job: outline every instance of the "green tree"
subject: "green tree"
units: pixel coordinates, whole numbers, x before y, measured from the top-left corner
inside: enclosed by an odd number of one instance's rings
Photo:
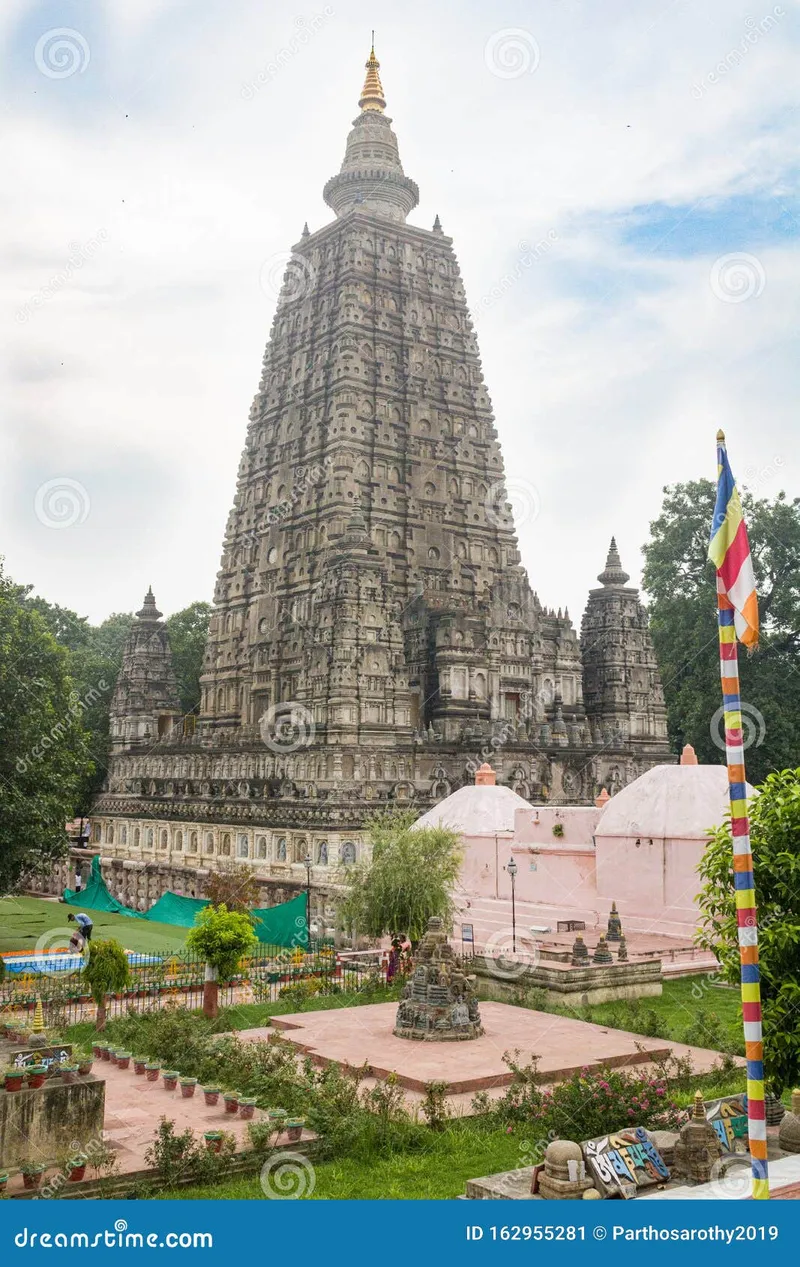
[[[750,826],[759,932],[759,950],[765,1062],[765,1074],[773,1092],[778,1095],[787,1085],[796,1085],[800,1071],[800,768],[771,773],[750,803]],[[734,984],[741,978],[735,898],[731,828],[729,820],[713,832],[698,869],[705,884],[699,897],[704,922],[699,938],[700,944],[713,951],[727,980]]]
[[[73,816],[79,787],[91,764],[87,737],[82,721],[83,711],[69,672],[69,653],[58,645],[41,614],[25,603],[25,589],[12,583],[0,570],[0,894],[14,889],[28,875],[48,873],[54,862],[69,852],[65,824]]]
[[[209,603],[197,601],[170,616],[166,621],[182,709],[185,714],[197,711],[200,701],[200,676],[202,672],[206,641],[212,607]]]
[[[713,481],[701,480],[665,488],[661,515],[650,525],[651,535],[644,549],[643,585],[649,597],[650,626],[664,684],[670,737],[676,748],[691,742],[701,762],[716,763],[724,760],[724,730],[721,713],[715,571],[706,554],[716,492]],[[757,499],[743,490],[742,495],[759,598],[761,637],[758,652],[739,657],[748,778],[755,784],[771,771],[795,764],[800,748],[800,499],[788,501],[782,492],[773,499]]]
[[[374,816],[367,825],[373,860],[365,865],[343,869],[342,879],[346,887],[346,895],[339,908],[339,915],[345,926],[375,939],[389,933],[406,933],[414,944],[422,937],[430,917],[439,916],[449,927],[453,914],[452,893],[460,872],[462,854],[457,833],[441,827],[414,829],[414,812],[393,813],[389,811]]]
[[[244,912],[231,911],[223,904],[219,906],[209,905],[197,913],[195,926],[187,933],[186,946],[203,957],[206,964],[203,1007],[204,1015],[213,1019],[218,1013],[218,982],[228,980],[234,975],[240,960],[253,946],[256,941],[252,918]]]
[[[109,994],[120,993],[125,990],[130,983],[131,977],[127,955],[121,944],[113,938],[89,943],[88,959],[83,970],[83,975],[88,985],[97,1008],[96,1027],[98,1031],[104,1030],[106,1023],[106,1001]]]

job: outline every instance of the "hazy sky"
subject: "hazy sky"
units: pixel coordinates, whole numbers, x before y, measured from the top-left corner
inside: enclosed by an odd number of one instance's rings
[[[445,2],[282,4],[251,0],[96,0],[93,4],[4,1],[0,23],[6,66],[2,225],[7,356],[3,368],[0,551],[13,578],[94,619],[137,608],[149,583],[165,613],[211,595],[247,420],[284,263],[306,220],[313,231],[332,218],[320,191],[340,165],[361,86],[371,27],[405,171],[420,184],[421,203],[409,219],[428,228],[438,212],[460,261],[503,448],[525,565],[543,603],[568,606],[576,622],[615,532],[624,564],[638,581],[641,547],[666,483],[715,475],[715,431],[725,427],[734,474],[761,495],[800,494],[797,409],[798,223],[797,7],[750,2]]]

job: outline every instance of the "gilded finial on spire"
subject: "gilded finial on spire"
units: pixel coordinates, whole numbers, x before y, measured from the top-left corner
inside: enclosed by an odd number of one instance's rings
[[[386,105],[379,73],[380,64],[375,55],[373,30],[371,49],[369,58],[365,65],[367,72],[358,105],[362,111],[376,111],[382,113],[385,109]]]
[[[725,444],[725,434],[723,430],[719,429],[717,433],[716,439],[719,444]]]

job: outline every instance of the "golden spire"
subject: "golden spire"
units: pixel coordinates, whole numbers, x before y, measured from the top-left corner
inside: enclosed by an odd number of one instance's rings
[[[379,73],[380,64],[376,58],[374,47],[374,30],[372,36],[372,45],[369,58],[365,65],[367,72],[359,103],[360,110],[384,112],[386,105]]]

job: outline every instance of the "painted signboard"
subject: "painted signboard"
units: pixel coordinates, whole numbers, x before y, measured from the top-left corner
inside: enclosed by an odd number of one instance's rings
[[[581,1146],[591,1176],[596,1180],[605,1196],[633,1197],[638,1189],[664,1183],[669,1179],[669,1171],[661,1155],[648,1137],[647,1132],[642,1127],[631,1127],[612,1134],[583,1142]]]
[[[71,1054],[71,1045],[61,1048],[47,1048],[19,1051],[13,1054],[13,1065],[17,1068],[26,1068],[30,1066],[41,1065],[48,1067],[54,1063],[67,1061]]]
[[[723,1153],[736,1154],[745,1154],[749,1151],[747,1105],[747,1097],[743,1095],[722,1098],[706,1104],[706,1117],[719,1138]]]

